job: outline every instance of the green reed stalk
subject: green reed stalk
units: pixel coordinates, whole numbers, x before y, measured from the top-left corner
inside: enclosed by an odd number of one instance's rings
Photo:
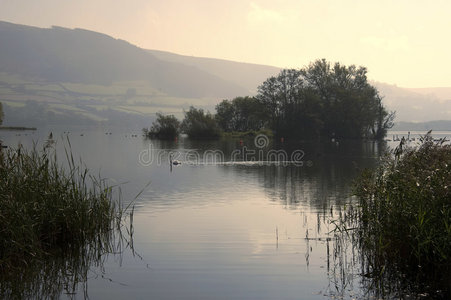
[[[368,275],[376,277],[390,269],[416,276],[429,274],[433,281],[438,277],[449,289],[451,261],[451,146],[444,144],[443,140],[435,143],[428,133],[417,147],[406,147],[405,140],[395,149],[394,155],[387,157],[380,167],[375,170],[365,172],[356,184],[356,194],[359,199],[359,209],[353,220],[354,224],[348,226],[356,226],[359,238],[367,265]]]
[[[38,285],[38,289],[51,288],[53,281],[49,281],[50,285],[42,285],[43,280],[35,281],[28,281],[23,277],[36,278],[53,278],[66,272],[74,280],[64,279],[75,284],[80,281],[76,277],[85,276],[92,262],[99,263],[103,254],[117,252],[117,244],[114,240],[115,233],[120,235],[124,211],[120,202],[113,200],[112,190],[103,179],[91,176],[86,168],[82,168],[76,165],[70,150],[66,150],[67,162],[65,167],[57,162],[56,151],[47,146],[40,152],[36,145],[30,150],[26,150],[21,147],[15,150],[3,151],[0,163],[0,275],[1,294],[13,297],[18,295],[25,296],[26,286],[22,286],[23,290],[14,292],[16,283],[26,285]],[[55,269],[50,266],[56,264],[60,266]]]

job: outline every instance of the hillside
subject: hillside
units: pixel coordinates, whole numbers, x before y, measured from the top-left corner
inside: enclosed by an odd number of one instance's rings
[[[230,97],[248,93],[246,89],[236,84],[232,83],[192,66],[160,60],[146,51],[124,41],[115,39],[106,35],[82,29],[69,29],[58,27],[46,29],[12,24],[0,21],[0,71],[10,74],[15,74],[25,78],[38,78],[45,81],[108,85],[120,81],[128,81],[145,80],[155,89],[170,96],[187,97]]]
[[[19,25],[0,21],[0,100],[5,106],[5,125],[39,126],[49,124],[74,124],[85,123],[130,124],[134,122],[149,125],[157,112],[173,114],[181,118],[184,110],[193,105],[210,110],[222,99],[252,94],[258,84],[269,76],[278,73],[278,68],[210,59],[198,59],[196,64],[173,58],[178,55],[159,52],[158,57],[150,51],[139,48],[123,40],[118,40],[104,34],[81,29],[70,29],[58,27],[42,28]],[[233,76],[233,69],[240,71]]]
[[[124,41],[103,34],[82,29],[70,29],[58,27],[42,28],[19,25],[0,21],[0,100],[4,105],[6,126],[39,126],[49,124],[78,124],[83,123],[132,124],[149,125],[157,112],[183,117],[183,110],[192,105],[213,111],[216,104],[223,99],[255,94],[258,86],[269,77],[278,74],[280,69],[275,67],[208,58],[191,57],[162,51],[142,49]],[[451,120],[451,87],[411,89],[378,82],[371,82],[380,92],[388,109],[397,111],[396,122],[425,122],[435,120]]]
[[[237,62],[211,58],[205,58],[181,55],[163,51],[155,50],[148,50],[149,53],[162,60],[170,62],[179,63],[189,66],[192,66],[228,81],[244,87],[248,90],[250,94],[255,94],[259,85],[263,83],[266,79],[279,73],[281,69],[276,67],[246,63]]]
[[[416,93],[428,96],[436,97],[439,100],[451,100],[451,87],[437,87],[433,88],[409,88],[407,89]]]
[[[397,131],[419,131],[426,132],[430,130],[437,131],[451,131],[451,120],[438,120],[436,121],[422,122],[418,123],[414,122],[397,122],[393,128],[392,129],[392,130]]]
[[[437,88],[419,89],[405,88],[378,82],[371,83],[377,88],[382,96],[384,96],[384,102],[388,109],[396,111],[396,122],[426,122],[436,120],[451,120],[451,88]]]

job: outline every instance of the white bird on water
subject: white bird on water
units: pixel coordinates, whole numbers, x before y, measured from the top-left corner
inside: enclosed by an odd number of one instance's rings
[[[173,165],[180,165],[181,163],[181,162],[177,160],[173,160],[172,155],[171,153],[170,158],[170,164]]]

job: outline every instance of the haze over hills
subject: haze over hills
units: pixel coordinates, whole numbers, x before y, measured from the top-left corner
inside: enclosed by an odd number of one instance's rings
[[[382,96],[384,96],[384,104],[391,110],[396,111],[396,118],[397,122],[403,121],[406,122],[426,122],[436,120],[451,120],[451,88],[435,88],[421,89],[403,88],[379,82],[373,82],[372,84],[377,88]]]
[[[440,100],[451,100],[451,87],[436,87],[434,88],[410,88],[409,90],[422,95],[428,96],[439,99]]]
[[[195,97],[217,96],[228,97],[247,92],[244,88],[194,67],[160,60],[146,51],[121,40],[117,40],[103,34],[81,29],[69,29],[58,27],[47,29],[15,25],[10,23],[0,22],[0,70],[7,73],[20,75],[26,78],[38,78],[49,81],[70,82],[89,84],[102,84],[106,85],[119,81],[145,80],[154,88],[172,96]]]
[[[149,126],[156,113],[175,114],[178,118],[183,118],[183,110],[192,105],[213,111],[215,105],[223,99],[255,94],[258,86],[269,77],[279,73],[280,68],[269,66],[236,62],[218,59],[185,56],[162,51],[141,49],[123,40],[118,40],[103,34],[82,29],[69,29],[58,27],[40,28],[0,22],[0,101],[5,105],[5,125],[38,126],[48,124],[112,123],[123,125]],[[377,82],[373,82],[380,92],[388,109],[397,111],[397,122],[404,121],[424,122],[434,120],[451,120],[451,88],[409,89]]]
[[[223,59],[205,58],[181,55],[163,51],[155,50],[148,50],[149,53],[162,60],[172,62],[180,63],[189,66],[193,66],[228,81],[244,87],[249,90],[249,94],[255,94],[259,85],[263,83],[266,79],[279,73],[281,68],[270,66],[222,60]]]
[[[59,27],[45,28],[18,25],[0,21],[0,99],[5,105],[5,124],[38,125],[71,121],[76,124],[80,119],[84,122],[109,122],[122,123],[126,117],[131,123],[141,121],[150,123],[156,112],[171,113],[182,118],[183,110],[192,105],[212,109],[216,103],[225,98],[232,98],[238,95],[247,95],[252,92],[237,80],[231,81],[192,65],[159,59],[147,51],[122,40],[118,40],[103,34],[81,29],[68,29]]]

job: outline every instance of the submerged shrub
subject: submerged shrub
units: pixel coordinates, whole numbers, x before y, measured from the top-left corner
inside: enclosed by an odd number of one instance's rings
[[[372,171],[366,171],[357,182],[356,189],[360,207],[354,219],[360,241],[367,263],[367,274],[377,275],[389,268],[402,272],[409,272],[416,275],[434,273],[449,287],[451,258],[451,146],[444,144],[444,140],[433,142],[429,132],[417,147],[407,147],[403,140],[391,156],[387,157],[380,167]],[[434,281],[435,276],[428,277]]]

